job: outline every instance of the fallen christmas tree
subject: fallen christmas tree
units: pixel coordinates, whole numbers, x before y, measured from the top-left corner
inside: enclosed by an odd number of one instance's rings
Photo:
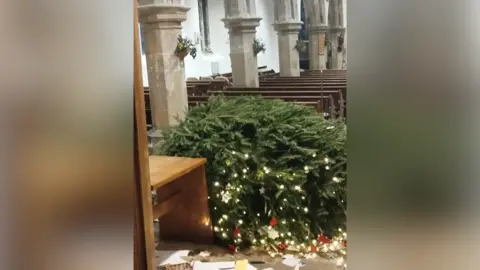
[[[177,127],[164,131],[164,142],[154,149],[154,154],[207,158],[206,170],[212,225],[218,242],[234,250],[254,245],[276,250],[294,249],[303,252],[314,252],[324,249],[335,250],[331,246],[332,241],[341,246],[346,246],[346,232],[346,153],[345,149],[346,127],[343,122],[334,120],[325,120],[322,115],[310,108],[278,100],[268,100],[257,97],[244,97],[232,99],[213,97],[207,104],[191,109],[183,122]]]

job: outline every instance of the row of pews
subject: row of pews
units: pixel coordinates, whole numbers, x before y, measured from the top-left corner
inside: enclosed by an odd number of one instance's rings
[[[322,113],[329,118],[346,118],[346,92],[347,82],[345,70],[302,71],[300,77],[283,77],[271,70],[266,70],[266,67],[259,67],[259,75],[260,79],[258,88],[234,87],[231,81],[231,74],[227,73],[211,77],[187,78],[188,107],[192,107],[197,106],[207,102],[209,97],[213,95],[222,95],[228,97],[235,97],[247,95],[260,95],[264,98],[269,99],[279,99],[307,106],[314,107],[318,112]],[[147,113],[147,125],[151,125],[151,118],[149,94],[148,88],[145,88],[145,101]]]
[[[211,90],[193,95],[189,93],[188,100],[189,107],[196,106],[206,102],[211,95],[222,95],[228,97],[234,97],[248,95],[260,95],[264,98],[269,99],[280,99],[291,102],[316,108],[318,112],[323,113],[330,118],[346,118],[346,70],[326,70],[322,72],[318,71],[308,71],[302,72],[300,77],[282,77],[277,74],[260,81],[258,88],[248,87],[236,87],[232,86],[219,90]]]

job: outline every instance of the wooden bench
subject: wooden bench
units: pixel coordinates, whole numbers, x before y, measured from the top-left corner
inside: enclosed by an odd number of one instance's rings
[[[304,105],[314,107],[318,113],[327,113],[326,116],[333,117],[337,116],[337,108],[336,102],[332,96],[323,95],[323,96],[318,95],[312,96],[300,96],[296,95],[288,96],[284,95],[278,96],[266,95],[262,95],[262,98],[269,99],[278,99],[295,103],[300,105]],[[208,96],[188,96],[188,106],[192,107],[207,103],[209,98]],[[229,93],[229,95],[224,95],[228,98],[232,98],[247,95],[251,95],[253,94],[243,92],[238,94],[233,93]],[[222,95],[222,93],[218,93],[218,95]]]
[[[212,244],[214,239],[211,227],[210,215],[208,205],[208,195],[204,165],[206,162],[206,158],[195,158],[160,156],[149,156],[150,178],[150,183],[151,189],[156,191],[157,203],[152,206],[153,219],[159,219],[160,227],[160,240],[187,241],[200,244]]]

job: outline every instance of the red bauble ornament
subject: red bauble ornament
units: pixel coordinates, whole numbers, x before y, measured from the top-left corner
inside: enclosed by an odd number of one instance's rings
[[[281,250],[283,250],[287,248],[288,246],[284,243],[282,243],[278,245],[278,248]]]
[[[313,252],[317,252],[317,247],[316,246],[312,244],[310,248],[310,251]]]
[[[233,232],[233,236],[236,237],[240,234],[240,229],[237,227],[236,226]]]
[[[318,237],[317,241],[323,244],[324,243],[332,243],[332,240],[331,240],[326,237],[325,237],[323,233],[321,233]]]
[[[344,247],[347,247],[347,241],[345,239],[343,242]]]
[[[274,226],[277,224],[277,219],[274,217],[272,217],[269,223],[269,225],[273,227]]]
[[[229,247],[229,248],[232,253],[234,253],[238,250],[237,249],[236,245],[232,244],[231,244],[227,246]]]

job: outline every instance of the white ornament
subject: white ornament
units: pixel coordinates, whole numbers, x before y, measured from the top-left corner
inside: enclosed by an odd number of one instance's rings
[[[277,232],[275,229],[269,229],[268,231],[267,229],[268,238],[273,239],[277,239],[279,236],[278,230]]]
[[[265,190],[263,186],[259,191],[260,191],[260,194],[264,194]]]
[[[228,192],[222,192],[222,200],[224,203],[228,203],[231,198],[232,198],[230,193]]]

